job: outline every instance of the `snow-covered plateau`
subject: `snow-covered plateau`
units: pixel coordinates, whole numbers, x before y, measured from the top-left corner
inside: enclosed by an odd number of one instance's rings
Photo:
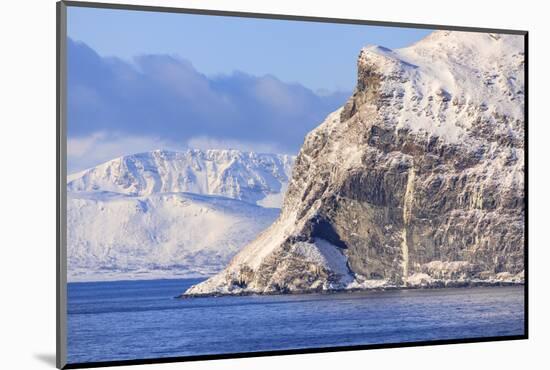
[[[68,281],[86,281],[207,276],[220,271],[235,253],[274,221],[279,213],[282,193],[286,190],[294,158],[286,155],[248,153],[235,150],[188,150],[184,152],[157,151],[125,156],[69,176],[67,186]]]
[[[357,87],[348,102],[307,135],[295,163],[281,213],[275,222],[242,249],[220,273],[188,289],[183,296],[231,294],[266,294],[392,287],[431,287],[522,283],[524,278],[525,203],[524,198],[524,36],[466,32],[436,31],[410,47],[394,50],[378,46],[367,46],[359,53]]]

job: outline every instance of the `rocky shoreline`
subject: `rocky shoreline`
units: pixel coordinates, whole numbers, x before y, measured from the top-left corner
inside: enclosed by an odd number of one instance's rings
[[[370,292],[408,290],[421,290],[425,289],[430,290],[434,289],[461,288],[498,287],[523,286],[525,285],[524,281],[508,281],[486,280],[474,280],[470,281],[436,281],[425,284],[420,284],[414,285],[412,284],[399,286],[390,284],[381,286],[361,288],[327,289],[312,289],[293,291],[288,290],[261,292],[257,292],[244,290],[236,292],[187,293],[183,293],[175,298],[179,299],[206,298],[236,296],[262,296],[285,295],[323,294],[353,293],[358,292]]]

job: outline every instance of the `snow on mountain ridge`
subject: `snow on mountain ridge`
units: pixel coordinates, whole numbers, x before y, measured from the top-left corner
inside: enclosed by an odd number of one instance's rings
[[[523,37],[516,35],[442,31],[436,31],[409,47],[393,50],[379,46],[366,46],[361,50],[358,61],[358,68],[371,74],[372,83],[377,84],[379,76],[386,76],[384,83],[380,84],[381,108],[388,121],[394,120],[398,122],[395,129],[406,128],[444,138],[448,142],[458,143],[479,144],[470,134],[477,129],[474,124],[484,110],[490,109],[493,125],[498,134],[505,136],[512,135],[523,141],[523,127],[517,123],[522,121],[524,108],[523,100],[524,68]],[[416,115],[400,115],[401,111],[417,112]]]
[[[67,189],[72,192],[91,191],[109,191],[124,194],[141,196],[167,192],[185,192],[189,193],[224,196],[270,207],[280,207],[282,197],[280,193],[284,192],[290,177],[294,157],[289,155],[271,154],[263,154],[233,150],[206,150],[191,149],[181,152],[159,150],[120,157],[97,166],[72,175],[68,177]]]

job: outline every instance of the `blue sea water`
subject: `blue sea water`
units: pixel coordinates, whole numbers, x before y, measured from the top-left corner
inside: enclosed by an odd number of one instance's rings
[[[195,279],[162,280],[72,283],[68,284],[68,363],[76,363],[258,351],[325,347],[495,336],[520,335],[524,334],[524,304],[523,287],[502,287],[414,290],[271,296],[250,296],[174,299],[187,288],[201,280]]]

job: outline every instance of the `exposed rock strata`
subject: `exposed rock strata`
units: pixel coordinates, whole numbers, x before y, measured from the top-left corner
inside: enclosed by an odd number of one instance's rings
[[[358,58],[358,80],[356,90],[345,106],[333,113],[307,136],[295,164],[280,218],[234,257],[225,270],[208,280],[189,289],[184,295],[277,293],[385,287],[434,286],[522,282],[524,265],[524,85],[523,38],[519,36],[438,31],[411,47],[394,51],[380,47],[365,47]]]

